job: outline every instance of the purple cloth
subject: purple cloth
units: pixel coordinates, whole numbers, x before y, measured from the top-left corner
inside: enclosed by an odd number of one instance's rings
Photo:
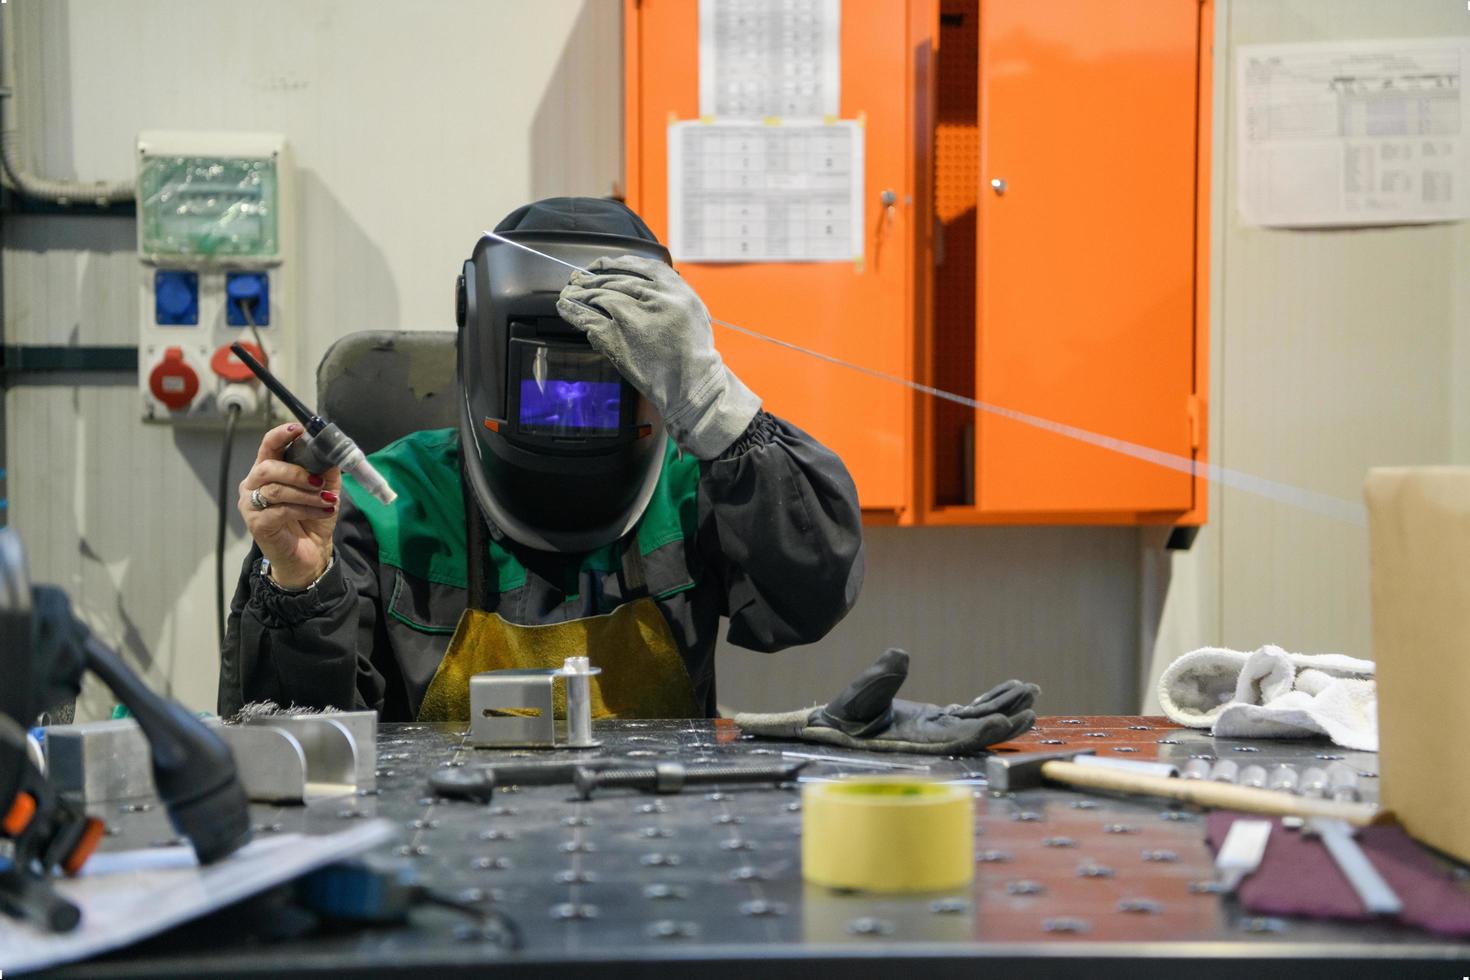
[[[1237,895],[1243,907],[1254,913],[1368,921],[1377,917],[1368,912],[1320,839],[1282,828],[1279,819],[1271,818],[1273,827],[1260,868],[1241,883]],[[1457,881],[1452,871],[1396,826],[1361,827],[1356,840],[1366,856],[1403,902],[1403,911],[1395,918],[1402,924],[1449,936],[1470,936],[1470,883]],[[1261,816],[1219,811],[1210,813],[1207,823],[1207,843],[1217,853],[1235,819],[1269,819]]]

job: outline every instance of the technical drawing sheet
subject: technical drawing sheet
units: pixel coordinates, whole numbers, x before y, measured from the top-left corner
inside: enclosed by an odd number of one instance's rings
[[[1373,225],[1454,220],[1470,217],[1470,107],[1464,92],[1470,38],[1446,38],[1243,46],[1237,51],[1237,141],[1238,197],[1241,216],[1248,224],[1285,226]]]
[[[699,0],[699,111],[701,118],[835,118],[840,112],[840,0]]]
[[[669,204],[670,250],[676,259],[687,261],[780,262],[823,261],[856,261],[863,253],[863,127],[859,122],[766,124],[723,121],[712,122],[684,121],[669,124]]]

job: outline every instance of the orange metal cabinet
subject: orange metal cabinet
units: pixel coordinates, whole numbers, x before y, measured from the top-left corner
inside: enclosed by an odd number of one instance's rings
[[[903,377],[913,377],[912,261],[913,143],[910,108],[913,97],[908,4],[901,2],[847,3],[841,23],[841,119],[863,119],[865,135],[864,255],[861,262],[782,264],[679,263],[679,270],[697,290],[715,317],[875,370]],[[716,342],[727,362],[763,400],[766,408],[808,431],[843,457],[858,486],[860,502],[870,516],[893,520],[909,508],[913,486],[912,393],[899,386],[716,326]],[[628,202],[663,239],[668,237],[667,128],[670,121],[698,118],[698,3],[693,0],[627,0],[625,7],[625,53]],[[897,205],[889,210],[879,200],[884,189],[893,191]]]
[[[842,11],[841,118],[862,118],[865,128],[865,244],[861,263],[680,265],[715,316],[867,368],[1186,458],[1204,459],[1211,0],[845,0]],[[1206,513],[1204,480],[927,395],[717,327],[716,340],[730,365],[778,412],[831,446],[847,461],[869,519],[916,523],[1200,523]],[[698,4],[692,0],[624,0],[628,200],[662,237],[668,232],[667,126],[698,113]],[[897,205],[885,209],[879,195],[891,189]]]
[[[1197,92],[1200,4],[1189,0],[981,0],[979,32],[980,154],[977,389],[982,400],[1190,459],[1198,445],[1194,405]],[[975,441],[977,505],[985,513],[1184,512],[1194,505],[1191,475],[982,412]]]

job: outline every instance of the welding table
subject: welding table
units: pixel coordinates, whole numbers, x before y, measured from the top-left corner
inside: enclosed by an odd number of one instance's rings
[[[976,881],[964,890],[912,897],[841,894],[804,884],[800,876],[800,796],[789,789],[744,788],[664,797],[608,790],[583,803],[562,786],[499,790],[489,806],[430,797],[425,776],[435,768],[523,758],[529,753],[469,748],[455,726],[381,725],[377,792],[294,807],[255,807],[257,833],[329,832],[363,816],[385,816],[403,829],[389,849],[419,864],[424,881],[469,901],[494,903],[517,921],[526,942],[518,953],[504,953],[450,911],[414,911],[410,925],[339,932],[269,944],[242,934],[230,910],[103,959],[65,969],[68,977],[259,976],[400,976],[432,971],[438,979],[488,973],[565,978],[646,975],[721,977],[887,977],[902,971],[933,977],[955,975],[1191,976],[1419,976],[1454,979],[1470,972],[1470,947],[1393,926],[1255,918],[1209,889],[1213,866],[1200,813],[1153,801],[1046,788],[994,797],[976,783]],[[1242,764],[1321,764],[1338,757],[1361,772],[1365,799],[1376,798],[1376,756],[1334,748],[1327,742],[1217,740],[1150,717],[1048,717],[1010,747],[1030,751],[1086,745],[1102,753],[1183,763],[1193,756],[1235,758]],[[750,740],[726,720],[598,723],[604,753],[639,763],[775,762],[784,743]],[[172,837],[161,811],[108,807],[108,849],[148,846]],[[792,750],[929,764],[935,777],[982,780],[983,760],[867,754],[792,743]],[[871,774],[872,769],[820,764],[803,775]]]

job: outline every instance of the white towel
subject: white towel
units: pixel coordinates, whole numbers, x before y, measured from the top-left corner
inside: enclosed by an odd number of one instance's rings
[[[1323,734],[1342,747],[1368,751],[1377,751],[1376,698],[1373,663],[1339,654],[1310,655],[1289,653],[1271,644],[1249,654],[1222,648],[1201,648],[1174,661],[1160,679],[1159,697],[1168,718],[1187,727],[1210,728],[1219,737],[1304,737]]]

